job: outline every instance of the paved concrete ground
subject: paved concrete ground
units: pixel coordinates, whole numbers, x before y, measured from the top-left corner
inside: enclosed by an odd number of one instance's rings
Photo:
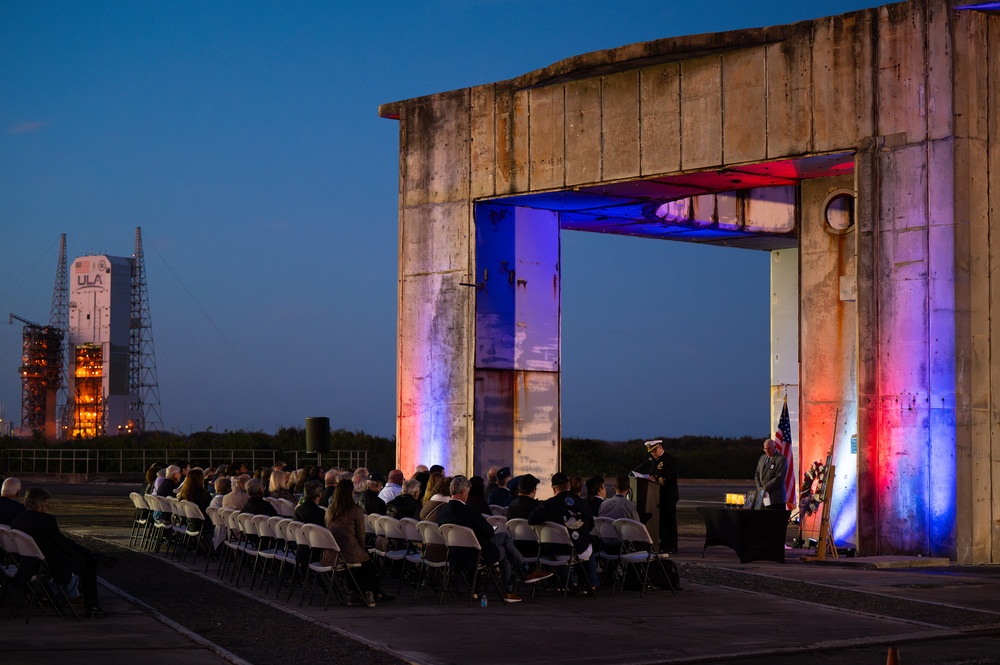
[[[684,590],[675,597],[660,591],[640,599],[636,592],[565,600],[550,591],[515,606],[502,606],[495,597],[486,609],[453,598],[440,605],[429,594],[415,601],[409,588],[397,599],[372,609],[351,607],[297,607],[297,596],[291,604],[241,588],[231,602],[250,617],[292,618],[292,625],[310,625],[340,641],[344,635],[406,661],[436,665],[473,662],[478,664],[766,662],[770,665],[801,663],[884,663],[888,645],[898,645],[901,663],[1000,663],[1000,566],[868,570],[859,568],[856,560],[837,567],[804,563],[793,552],[787,563],[739,563],[734,552],[722,547],[711,547],[703,560],[700,535],[683,536],[679,556]],[[241,658],[253,663],[288,662],[289,654],[272,654],[258,647],[233,654],[220,653],[161,622],[148,609],[114,596],[107,588],[102,594],[113,617],[76,623],[51,617],[32,618],[31,623],[0,621],[1,662],[38,665],[99,662],[105,665],[164,662],[215,663]],[[76,533],[101,538],[110,548],[127,540],[127,530],[120,526],[99,523],[74,527]],[[190,579],[183,584],[200,587],[220,585],[213,566],[205,576],[203,560],[176,570]],[[130,553],[129,566],[161,570],[166,564],[151,555]],[[815,597],[786,598],[792,587],[814,591]],[[211,636],[202,619],[186,628]],[[835,602],[826,597],[849,591],[856,594]],[[899,612],[900,603],[917,612]],[[186,616],[170,617],[184,625]]]

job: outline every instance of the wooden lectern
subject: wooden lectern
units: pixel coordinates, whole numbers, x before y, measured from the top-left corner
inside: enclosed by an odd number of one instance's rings
[[[660,524],[660,485],[653,481],[631,475],[630,480],[630,490],[641,521],[647,528],[654,544],[658,544],[660,540],[659,528]]]

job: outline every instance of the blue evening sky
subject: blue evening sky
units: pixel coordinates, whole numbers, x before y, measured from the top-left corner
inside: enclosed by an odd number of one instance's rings
[[[136,225],[142,227],[162,414],[167,429],[183,432],[211,428],[274,431],[280,426],[303,426],[306,416],[330,416],[332,426],[389,436],[394,435],[397,254],[398,123],[377,117],[378,104],[515,77],[577,54],[665,37],[786,23],[878,5],[860,0],[777,2],[770,0],[634,1],[538,0],[435,0],[400,2],[136,2],[3,0],[0,14],[0,316],[11,312],[41,323],[48,323],[60,233],[67,233],[69,258],[89,253],[131,256]],[[765,435],[773,429],[768,407],[768,253],[566,232],[563,236],[563,435],[620,439],[664,434]],[[8,418],[20,422],[20,324],[10,325],[0,325],[0,400]]]

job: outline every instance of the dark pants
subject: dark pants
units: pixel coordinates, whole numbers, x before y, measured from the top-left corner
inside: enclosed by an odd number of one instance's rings
[[[678,545],[678,538],[677,515],[676,511],[678,499],[661,499],[659,520],[660,536],[660,545],[661,551],[669,552],[677,549]]]
[[[71,572],[77,575],[80,581],[80,591],[87,609],[99,607],[97,576],[97,559],[91,551],[75,542],[70,540],[71,550],[69,554],[69,565]],[[67,579],[55,580],[64,585],[70,581]]]

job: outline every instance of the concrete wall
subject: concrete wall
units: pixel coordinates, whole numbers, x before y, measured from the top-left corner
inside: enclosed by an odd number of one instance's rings
[[[1000,156],[997,151],[998,17],[975,12],[954,12],[946,0],[902,3],[794,25],[660,40],[574,57],[513,80],[383,106],[381,114],[401,120],[399,384],[398,431],[400,467],[442,461],[451,472],[472,468],[475,290],[459,285],[475,278],[472,201],[517,194],[599,185],[834,151],[856,151],[857,227],[857,540],[862,553],[946,554],[964,561],[1000,561],[1000,405],[992,387],[1000,378],[991,361],[1000,333],[989,313],[1000,292],[992,273],[991,223],[998,215]],[[845,366],[830,374],[831,385],[803,387],[801,460],[809,461],[835,437],[830,404],[852,401]],[[822,279],[808,308],[803,304],[802,357],[821,358],[829,341],[826,326],[814,341],[810,335],[819,319],[806,309],[844,306]],[[832,270],[834,256],[816,257],[817,271],[802,282]],[[833,391],[829,398],[808,398],[809,391]],[[837,362],[850,362],[844,338]],[[838,271],[848,248],[836,245]]]

